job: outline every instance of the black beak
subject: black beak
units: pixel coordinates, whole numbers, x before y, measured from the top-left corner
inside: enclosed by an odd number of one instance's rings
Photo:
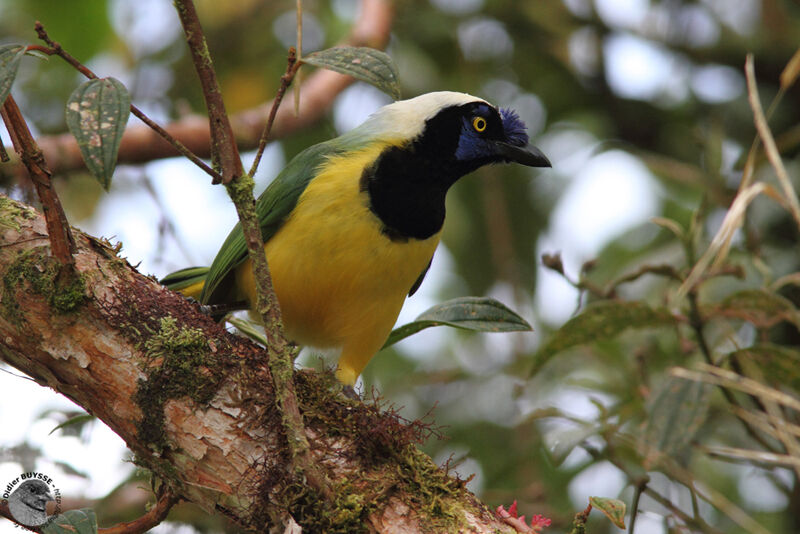
[[[507,161],[512,162],[516,162],[527,166],[536,167],[552,167],[551,163],[547,157],[537,148],[533,146],[523,147],[516,146],[502,141],[495,141],[496,152]]]

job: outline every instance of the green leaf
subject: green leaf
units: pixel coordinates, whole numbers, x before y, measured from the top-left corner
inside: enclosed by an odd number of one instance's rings
[[[118,151],[129,114],[131,98],[123,84],[114,78],[92,79],[80,85],[69,98],[66,109],[66,119],[68,127],[76,139],[87,167],[93,176],[108,190],[116,163]]]
[[[625,503],[619,500],[615,499],[599,497],[590,497],[589,500],[592,507],[599,510],[608,517],[609,520],[616,526],[621,529],[625,529],[625,520],[626,507]]]
[[[41,531],[46,534],[96,534],[98,530],[95,512],[89,508],[74,510],[69,510],[51,519],[49,517],[47,525]]]
[[[81,414],[68,419],[55,427],[50,431],[48,435],[51,435],[58,430],[66,427],[72,425],[81,425],[85,423],[95,419],[94,415],[86,414]]]
[[[639,329],[653,327],[675,325],[676,318],[666,309],[654,309],[640,302],[603,301],[589,305],[577,316],[566,322],[535,355],[533,368],[530,374],[534,374],[552,357],[560,352],[579,345],[610,339],[628,329]]]
[[[644,464],[656,464],[661,454],[672,457],[678,456],[694,437],[706,418],[710,403],[713,386],[707,383],[687,380],[677,377],[670,377],[661,386],[657,393],[653,395],[648,410],[647,424],[644,433],[644,440],[647,457]]]
[[[25,54],[25,47],[21,45],[11,45],[0,46],[0,106],[2,106],[10,91],[23,55]]]
[[[262,330],[261,331],[260,326],[253,322],[242,318],[231,316],[226,319],[226,321],[236,327],[240,332],[254,341],[262,345],[268,345],[268,341]]]
[[[774,388],[784,389],[788,387],[800,393],[800,350],[776,344],[765,343],[755,345],[748,348],[735,351],[729,354],[729,358],[742,366],[747,373],[749,366],[756,366],[767,383]]]
[[[492,298],[472,297],[462,297],[447,301],[432,307],[420,315],[412,322],[393,330],[382,348],[386,348],[409,336],[429,327],[438,326],[449,326],[455,328],[479,332],[496,332],[531,331],[532,327],[521,317],[501,303]]]
[[[345,47],[332,48],[312,53],[302,58],[301,62],[318,67],[324,68],[348,75],[372,85],[391,96],[395,100],[400,99],[399,76],[396,66],[389,55],[381,51],[367,47]]]
[[[553,443],[550,453],[550,458],[553,464],[557,467],[561,465],[573,451],[577,447],[582,444],[590,437],[599,434],[600,430],[597,426],[586,425],[576,428],[571,428],[564,430],[557,430],[548,436],[548,440]]]
[[[769,328],[782,321],[793,323],[796,327],[800,329],[800,313],[790,300],[767,289],[748,289],[733,294],[711,307],[711,313],[723,316],[741,319],[749,322],[759,328]]]

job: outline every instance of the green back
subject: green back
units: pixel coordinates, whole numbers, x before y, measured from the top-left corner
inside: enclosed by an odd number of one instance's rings
[[[354,130],[343,136],[309,147],[293,158],[256,201],[256,209],[265,243],[276,233],[296,205],[300,196],[328,158],[362,147],[367,140],[365,135]],[[228,301],[233,297],[234,271],[247,257],[247,250],[241,224],[237,223],[226,239],[210,267],[200,299],[202,303],[215,304]]]

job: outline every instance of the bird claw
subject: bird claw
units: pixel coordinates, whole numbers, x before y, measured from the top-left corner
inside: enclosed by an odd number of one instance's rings
[[[345,384],[342,388],[342,392],[344,396],[350,399],[355,400],[361,400],[360,396],[353,387]]]

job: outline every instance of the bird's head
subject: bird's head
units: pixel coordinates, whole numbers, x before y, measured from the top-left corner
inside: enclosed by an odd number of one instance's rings
[[[445,217],[445,196],[448,189],[461,177],[487,164],[506,162],[515,162],[534,167],[550,167],[550,162],[539,149],[529,146],[524,124],[515,112],[494,107],[486,101],[464,93],[448,92],[434,92],[384,106],[360,126],[344,136],[352,143],[374,143],[383,147],[381,155],[362,173],[360,187],[369,194],[369,207],[383,223],[385,233],[395,239],[425,239],[440,231]]]
[[[47,484],[40,480],[26,480],[21,483],[18,489],[14,492],[24,504],[33,509],[40,511],[44,511],[46,507],[46,503],[54,499]]]
[[[487,164],[514,162],[533,167],[551,167],[550,161],[538,148],[528,145],[529,140],[525,125],[514,110],[499,109],[486,101],[468,94],[453,92],[432,92],[407,100],[393,103],[379,110],[366,124],[372,124],[375,131],[396,139],[410,140],[416,152],[421,153],[426,159],[440,161],[448,165],[458,174],[457,178]]]

